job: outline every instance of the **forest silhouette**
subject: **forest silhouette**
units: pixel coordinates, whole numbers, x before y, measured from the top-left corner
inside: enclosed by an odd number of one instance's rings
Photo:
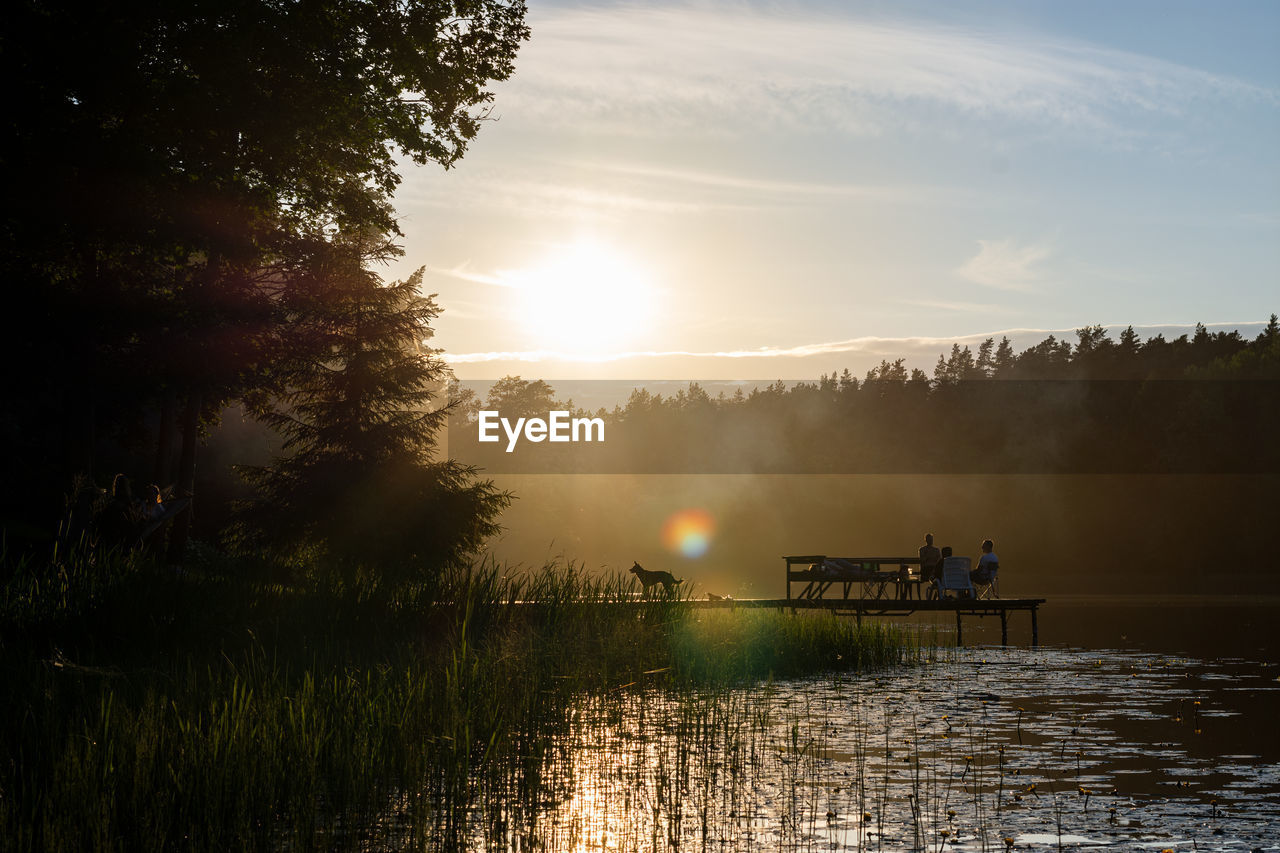
[[[772,382],[711,394],[717,383],[692,383],[664,396],[637,384],[583,389],[594,400],[608,389],[621,400],[612,408],[583,411],[546,381],[507,376],[484,391],[454,383],[449,454],[481,466],[521,499],[504,513],[505,534],[494,548],[503,559],[535,560],[561,553],[597,565],[626,568],[632,560],[694,579],[702,589],[744,597],[783,595],[781,554],[914,554],[927,530],[970,557],[983,538],[994,537],[1002,560],[1002,589],[1012,595],[1093,592],[1141,594],[1266,594],[1280,591],[1267,534],[1280,481],[1280,444],[1277,438],[1280,335],[1274,315],[1255,339],[1199,327],[1189,335],[1141,340],[1128,328],[1115,341],[1098,326],[1081,329],[1074,344],[1052,337],[1017,354],[1006,341],[985,341],[976,352],[957,345],[939,356],[933,375],[885,361],[859,380],[846,371],[810,382]],[[605,443],[562,443],[479,444],[474,417],[482,407],[515,419],[563,409],[605,420]],[[672,515],[689,506],[704,510],[716,520],[715,539],[705,556],[692,560],[662,548],[658,533]]]
[[[931,377],[898,361],[881,363],[859,380],[846,371],[810,382],[774,383],[713,397],[696,381],[665,398],[640,386],[611,410],[584,411],[558,399],[548,382],[508,377],[493,384],[483,401],[474,391],[455,384],[450,426],[450,453],[493,472],[801,474],[846,473],[978,473],[1037,474],[1141,473],[1280,474],[1280,445],[1273,436],[1280,411],[1280,331],[1274,314],[1255,340],[1246,340],[1237,332],[1209,332],[1204,326],[1171,341],[1157,336],[1141,342],[1130,326],[1115,340],[1099,325],[1079,329],[1075,345],[1052,336],[1016,355],[1007,339],[983,341],[976,353],[957,344],[939,358]],[[520,441],[509,453],[506,442],[479,443],[475,417],[482,408],[509,417],[543,417],[554,409],[602,418],[608,440],[597,444]]]

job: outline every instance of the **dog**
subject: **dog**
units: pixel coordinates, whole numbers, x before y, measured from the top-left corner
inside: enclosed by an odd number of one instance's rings
[[[676,585],[683,583],[684,579],[675,579],[671,573],[664,571],[651,571],[645,569],[637,561],[629,571],[638,577],[646,593],[655,585],[662,584],[668,596],[673,592]]]

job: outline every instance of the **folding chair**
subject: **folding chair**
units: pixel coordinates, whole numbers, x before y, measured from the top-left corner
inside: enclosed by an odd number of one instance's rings
[[[998,574],[999,566],[998,562],[989,562],[986,568],[986,579],[979,578],[975,583],[977,599],[996,599],[1000,598],[998,587]]]
[[[955,598],[976,598],[976,592],[970,579],[970,558],[953,556],[944,559],[936,584],[939,599],[947,597],[947,593],[954,593]]]

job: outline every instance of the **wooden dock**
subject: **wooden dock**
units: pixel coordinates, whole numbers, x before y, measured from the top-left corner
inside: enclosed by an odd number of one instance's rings
[[[586,602],[594,607],[640,614],[652,608],[669,609],[717,609],[766,608],[795,613],[802,610],[825,610],[836,615],[851,616],[860,624],[863,618],[911,616],[916,613],[955,613],[957,646],[963,644],[963,616],[996,616],[1001,621],[1001,645],[1008,645],[1008,621],[1011,613],[1025,611],[1030,613],[1032,646],[1038,646],[1038,607],[1046,603],[1046,599],[965,599],[917,600],[840,598],[716,599],[668,598],[658,594],[643,595],[637,592],[632,599]],[[517,601],[512,603],[531,612],[538,612],[546,607],[544,603]]]
[[[1046,599],[965,599],[917,600],[841,598],[827,598],[749,599],[725,600],[690,600],[686,603],[696,608],[764,607],[795,612],[799,610],[827,610],[838,615],[853,616],[860,624],[863,617],[909,616],[918,612],[929,613],[946,612],[955,614],[957,645],[963,645],[962,616],[995,616],[1001,620],[1001,645],[1008,645],[1008,621],[1011,613],[1025,611],[1030,613],[1032,640],[1032,646],[1038,646],[1038,607],[1046,603]]]
[[[877,557],[829,557],[825,555],[792,555],[783,557],[786,570],[786,598],[782,606],[795,610],[819,608],[852,615],[860,622],[864,616],[905,616],[920,612],[954,612],[956,620],[956,643],[963,644],[963,616],[997,616],[1001,623],[1001,644],[1008,645],[1008,621],[1010,612],[1026,611],[1030,613],[1033,646],[1038,645],[1038,608],[1046,599],[1008,599],[996,597],[994,583],[983,590],[985,597],[971,588],[969,597],[926,597],[938,594],[932,582],[921,578],[919,556]],[[793,595],[792,584],[803,585],[798,595]]]
[[[1007,645],[1010,614],[1024,611],[1030,614],[1032,647],[1038,645],[1038,608],[1047,602],[1042,598],[976,597],[928,597],[934,585],[920,578],[918,557],[863,557],[831,558],[821,555],[786,556],[786,597],[775,599],[738,599],[722,598],[698,599],[664,596],[658,587],[648,593],[635,593],[635,598],[598,603],[598,607],[642,610],[654,606],[700,609],[770,608],[782,611],[825,610],[837,615],[853,616],[860,625],[863,618],[910,616],[917,613],[955,613],[957,646],[963,644],[963,616],[998,617],[1001,625],[1001,645]],[[803,584],[798,596],[792,594],[792,584]],[[826,568],[829,561],[840,568],[834,572]],[[536,609],[537,603],[521,603]],[[987,588],[994,597],[995,588]]]

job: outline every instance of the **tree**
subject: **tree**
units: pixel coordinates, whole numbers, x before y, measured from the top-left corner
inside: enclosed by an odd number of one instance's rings
[[[1109,332],[1102,326],[1097,324],[1076,330],[1077,342],[1071,361],[1077,378],[1109,378],[1114,374],[1117,346],[1109,337]]]
[[[946,358],[940,353],[933,369],[933,381],[936,387],[942,387],[953,383],[952,382]]]
[[[511,499],[487,481],[476,480],[474,468],[433,458],[437,434],[447,419],[446,409],[432,406],[448,370],[424,344],[439,310],[431,297],[420,297],[421,270],[406,280],[385,285],[367,267],[368,261],[393,250],[385,243],[371,246],[368,240],[337,239],[318,244],[315,255],[298,271],[290,293],[291,327],[280,332],[290,340],[309,340],[311,357],[296,359],[275,378],[287,390],[258,414],[285,437],[284,454],[263,467],[243,469],[257,494],[239,509],[235,532],[241,545],[264,545],[287,558],[307,557],[349,586],[365,577],[394,588],[464,559],[499,529],[495,520]]]
[[[475,390],[471,388],[462,386],[461,382],[455,377],[451,377],[447,389],[447,398],[449,402],[449,427],[450,431],[456,430],[460,433],[472,427],[478,418],[479,411],[483,408],[483,404]]]
[[[1272,345],[1275,341],[1280,340],[1280,323],[1275,313],[1272,313],[1266,326],[1259,336],[1257,342],[1268,346]]]
[[[1002,336],[1000,343],[997,347],[993,362],[993,376],[1000,378],[1007,378],[1015,366],[1016,358],[1011,343],[1008,338]]]
[[[934,384],[939,387],[952,386],[961,382],[985,377],[976,364],[972,353],[967,345],[962,349],[958,343],[953,343],[949,358],[944,358],[940,355],[934,369]]]
[[[883,359],[879,365],[871,368],[867,373],[864,380],[864,386],[869,383],[902,384],[908,380],[908,374],[904,365],[905,359],[900,358],[891,363]]]
[[[975,365],[978,376],[977,378],[990,378],[993,374],[995,368],[994,349],[994,338],[989,337],[984,340],[980,346]]]
[[[4,343],[33,369],[15,404],[19,430],[47,442],[32,458],[68,460],[56,478],[32,471],[12,474],[22,481],[46,482],[91,469],[97,436],[133,431],[158,397],[183,410],[181,483],[191,488],[199,421],[254,385],[271,363],[260,332],[276,320],[255,287],[309,234],[374,230],[396,233],[390,198],[399,181],[400,157],[449,166],[461,157],[487,113],[490,82],[510,76],[518,44],[528,36],[521,0],[481,0],[461,5],[440,0],[258,3],[73,4],[48,0],[25,0],[8,9],[0,40],[0,68],[11,87],[0,154],[11,202],[0,216],[0,272],[13,289],[31,295],[38,309]]]
[[[554,388],[543,380],[524,380],[520,377],[509,375],[498,380],[490,387],[485,404],[486,409],[498,411],[503,416],[513,420],[518,417],[547,417],[550,411],[559,409],[563,410],[571,408],[571,402],[556,401]]]
[[[1120,358],[1124,361],[1130,361],[1136,358],[1138,353],[1141,348],[1141,342],[1139,337],[1131,324],[1120,335],[1118,346]]]
[[[1044,340],[1020,354],[1015,361],[1014,371],[1018,378],[1029,379],[1057,379],[1064,378],[1065,370],[1071,359],[1072,347],[1068,341],[1059,341],[1052,333]]]

